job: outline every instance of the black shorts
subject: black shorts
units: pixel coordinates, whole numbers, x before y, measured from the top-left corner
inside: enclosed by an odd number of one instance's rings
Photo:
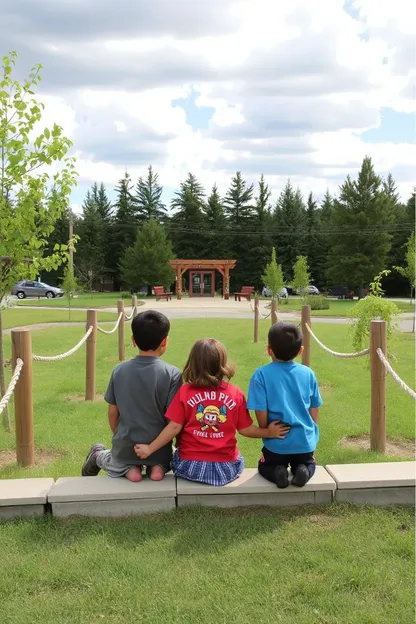
[[[287,468],[290,466],[293,475],[300,464],[305,465],[308,469],[311,478],[315,472],[316,464],[314,454],[314,452],[312,452],[301,454],[278,454],[270,451],[263,446],[262,452],[262,456],[259,462],[258,467],[259,473],[265,478],[274,482],[273,473],[275,466],[283,466]]]

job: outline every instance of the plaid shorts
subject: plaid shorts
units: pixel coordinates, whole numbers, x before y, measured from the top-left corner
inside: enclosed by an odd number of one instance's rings
[[[244,458],[240,455],[237,460],[233,462],[210,462],[180,459],[178,451],[175,451],[172,461],[172,467],[174,474],[178,477],[193,481],[204,483],[215,486],[223,486],[237,479],[241,474],[244,469]]]

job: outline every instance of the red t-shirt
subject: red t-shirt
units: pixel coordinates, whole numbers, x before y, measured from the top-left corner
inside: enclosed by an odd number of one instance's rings
[[[218,388],[200,388],[187,384],[182,386],[175,396],[166,413],[166,418],[183,426],[178,442],[178,450],[181,459],[188,460],[220,462],[228,462],[235,461],[239,455],[237,445],[236,432],[253,424],[252,420],[247,409],[244,395],[239,388],[228,383],[223,382]]]

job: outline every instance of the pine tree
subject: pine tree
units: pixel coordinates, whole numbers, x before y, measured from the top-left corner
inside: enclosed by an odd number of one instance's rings
[[[273,227],[269,204],[271,196],[271,191],[262,174],[258,183],[258,193],[255,199],[255,208],[253,229],[256,231],[247,238],[249,243],[248,252],[248,259],[250,263],[248,278],[250,285],[254,285],[258,291],[262,291],[263,283],[261,277],[263,268],[270,257],[273,245],[272,237],[269,234]]]
[[[354,288],[360,288],[367,287],[371,280],[385,268],[388,254],[391,244],[391,235],[389,231],[389,226],[392,220],[391,200],[386,192],[381,179],[376,175],[370,157],[365,157],[357,181],[352,181],[349,176],[341,187],[339,198],[335,201],[332,224],[333,228],[331,235],[332,247],[329,256],[329,265],[328,276],[333,283],[345,285]]]
[[[300,190],[295,191],[289,179],[279,198],[276,206],[275,215],[275,226],[277,233],[276,237],[278,252],[278,261],[281,263],[285,278],[289,282],[292,278],[292,269],[298,256],[303,254],[305,247],[305,208]]]
[[[226,215],[232,224],[237,226],[242,225],[246,225],[254,216],[254,208],[252,204],[252,201],[254,189],[253,184],[247,186],[246,181],[242,178],[241,172],[237,171],[235,176],[232,178],[230,187],[225,196],[224,201],[224,210]]]
[[[117,198],[113,205],[115,212],[112,222],[112,235],[111,242],[109,246],[109,268],[113,276],[114,286],[115,290],[120,289],[120,281],[119,264],[124,252],[127,248],[132,246],[136,238],[138,226],[138,222],[136,214],[136,202],[133,193],[133,186],[130,175],[126,171],[124,176],[115,188],[117,194]]]
[[[321,224],[320,213],[317,208],[317,204],[311,191],[308,197],[306,213],[306,243],[305,248],[310,270],[312,283],[321,287],[325,284],[326,270],[326,255],[323,243],[324,236],[321,232]]]
[[[212,189],[211,193],[203,210],[204,214],[205,246],[205,257],[208,259],[216,259],[229,258],[227,230],[227,222],[224,213],[223,205],[216,184]]]
[[[110,201],[107,195],[106,188],[102,182],[98,188],[96,183],[93,187],[93,192],[98,211],[101,217],[105,221],[109,221],[111,217],[112,213],[112,206]]]
[[[140,177],[136,188],[136,198],[138,215],[141,222],[143,222],[153,218],[160,222],[163,222],[167,213],[166,208],[161,199],[163,191],[163,187],[158,183],[158,174],[154,172],[151,164],[148,168],[148,173],[146,179]]]
[[[168,229],[172,238],[175,254],[180,258],[195,259],[204,259],[206,250],[206,239],[203,228],[204,224],[203,208],[205,203],[203,201],[205,193],[202,186],[193,174],[189,173],[186,181],[180,184],[180,190],[176,192],[171,203],[171,208],[176,212],[169,221]]]
[[[174,272],[168,263],[174,256],[170,241],[168,240],[163,226],[157,222],[154,218],[150,218],[137,233],[135,244],[125,250],[120,265],[120,269],[123,282],[133,289],[145,285],[151,290],[154,286],[162,285],[169,288],[174,279]]]
[[[410,233],[415,230],[415,195],[412,196],[406,204],[400,202],[395,184],[390,173],[384,185],[392,205],[392,212],[393,216],[391,246],[387,260],[387,268],[391,269],[396,266],[402,266],[405,261],[406,245]],[[392,271],[383,280],[383,285],[387,295],[398,295],[407,294],[408,285],[406,279],[402,274]]]
[[[88,284],[89,289],[92,290],[94,281],[102,276],[105,266],[104,240],[103,238],[104,234],[103,221],[96,202],[98,196],[96,183],[87,194],[83,204],[83,214],[79,229],[80,239],[77,246],[76,263],[77,272],[84,283]]]

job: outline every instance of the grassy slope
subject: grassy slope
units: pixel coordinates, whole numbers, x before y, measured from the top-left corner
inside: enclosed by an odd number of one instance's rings
[[[106,407],[102,399],[92,403],[73,400],[75,395],[82,395],[85,388],[85,351],[82,349],[69,359],[51,364],[34,362],[35,416],[35,439],[37,448],[62,452],[62,457],[46,467],[37,466],[28,472],[11,464],[0,469],[0,477],[57,475],[78,475],[83,457],[91,444],[100,440],[110,445],[110,436],[106,416]],[[338,443],[345,436],[369,433],[370,397],[369,371],[364,360],[342,360],[329,356],[313,343],[312,364],[321,385],[324,402],[321,419],[321,437],[317,453],[317,462],[322,463],[372,461],[384,460],[382,456],[340,448]],[[227,345],[231,359],[237,364],[236,382],[245,392],[253,370],[268,361],[265,352],[265,337],[269,326],[266,321],[261,324],[261,342],[256,345],[252,344],[252,322],[242,320],[206,320],[173,321],[170,346],[165,358],[175,365],[182,367],[192,343],[202,335],[217,337]],[[410,398],[388,378],[387,383],[387,426],[389,435],[414,439],[414,406]],[[80,327],[67,327],[33,332],[33,350],[39,354],[52,354],[65,351],[76,343],[80,335]],[[112,368],[117,364],[117,335],[105,336],[100,334],[98,338],[97,361],[97,392],[104,394]],[[413,335],[400,335],[395,349],[398,360],[394,367],[405,381],[414,386],[414,350]],[[320,325],[315,328],[317,334],[328,346],[341,351],[351,350],[347,327],[342,326]],[[260,441],[242,438],[239,445],[248,466],[256,466],[261,445]],[[14,436],[0,430],[0,449],[14,449]],[[132,357],[135,353],[129,342],[126,351],[127,357]],[[6,358],[10,352],[10,337],[6,336]]]
[[[96,623],[109,620],[114,624],[142,623],[147,624],[275,624],[412,624],[414,620],[414,567],[413,514],[411,509],[354,508],[334,505],[329,508],[220,510],[196,508],[129,520],[72,519],[64,522],[51,518],[0,524],[3,569],[0,590],[0,620],[8,624],[45,623],[73,624]]]
[[[82,311],[71,311],[70,318],[68,311],[51,309],[52,310],[27,310],[16,308],[13,308],[2,311],[4,329],[33,325],[43,323],[66,322],[86,322],[86,312]],[[115,321],[117,317],[113,312],[100,312],[98,315],[98,323],[102,322]]]

